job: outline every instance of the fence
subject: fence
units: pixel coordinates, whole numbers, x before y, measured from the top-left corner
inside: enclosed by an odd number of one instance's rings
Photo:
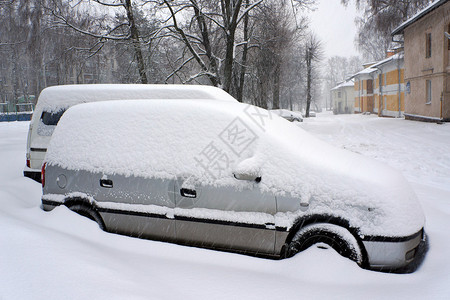
[[[13,105],[9,103],[0,103],[0,122],[24,121],[27,121],[31,119],[34,109],[34,105],[31,103],[21,103]]]

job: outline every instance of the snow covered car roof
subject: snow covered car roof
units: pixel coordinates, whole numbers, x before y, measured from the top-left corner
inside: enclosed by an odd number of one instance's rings
[[[67,108],[76,104],[90,102],[109,100],[144,99],[209,99],[236,102],[238,101],[222,89],[211,86],[191,85],[147,84],[85,84],[81,85],[69,85],[55,86],[44,89],[39,96],[36,110],[44,106],[46,111],[52,112]]]
[[[282,117],[287,116],[292,116],[292,115],[291,111],[290,111],[286,109],[272,109],[274,110],[269,110],[272,112]]]
[[[234,180],[234,172],[257,174],[263,178],[259,184],[262,191],[283,195],[289,195],[309,204],[308,213],[335,216],[348,220],[351,226],[359,229],[362,235],[405,236],[417,233],[424,225],[424,216],[414,193],[401,174],[385,165],[357,154],[331,146],[315,138],[299,127],[295,126],[261,108],[236,102],[187,100],[186,101],[168,100],[142,101],[110,101],[76,105],[67,110],[54,131],[45,160],[50,165],[57,165],[67,169],[145,177],[172,179],[183,174],[191,175],[196,184],[211,185],[244,185],[250,182]],[[289,228],[302,211],[290,212],[275,215],[278,224]]]
[[[303,116],[302,117],[301,113],[292,111],[287,109],[273,109],[269,111],[278,115],[285,118],[288,117],[298,117],[302,118]]]

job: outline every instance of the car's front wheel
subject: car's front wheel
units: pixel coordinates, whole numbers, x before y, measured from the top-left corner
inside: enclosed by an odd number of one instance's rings
[[[325,223],[317,223],[308,225],[302,228],[296,233],[287,247],[285,255],[287,257],[292,257],[297,253],[306,249],[316,244],[321,243],[327,244],[341,255],[355,261],[358,265],[363,266],[364,264],[364,257],[360,246],[357,240],[347,229],[337,225]]]

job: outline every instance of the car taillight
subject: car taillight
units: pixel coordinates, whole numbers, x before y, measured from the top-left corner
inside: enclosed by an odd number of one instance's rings
[[[26,165],[28,168],[32,168],[30,166],[30,159],[27,159],[26,161]]]
[[[45,162],[42,166],[41,173],[41,179],[42,187],[46,186],[45,185],[45,172],[46,164]]]

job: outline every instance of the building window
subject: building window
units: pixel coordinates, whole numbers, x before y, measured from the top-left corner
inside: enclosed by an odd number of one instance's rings
[[[431,104],[432,96],[432,91],[431,80],[426,80],[426,102],[427,100],[426,104]]]
[[[339,90],[338,94],[338,98],[341,98],[341,92]]]
[[[426,58],[430,58],[432,55],[432,38],[431,33],[427,33],[426,36]]]
[[[449,51],[450,49],[450,38],[447,38],[448,48]],[[450,33],[450,23],[448,26],[447,33]]]
[[[373,94],[373,80],[367,80],[367,93],[369,94]]]

